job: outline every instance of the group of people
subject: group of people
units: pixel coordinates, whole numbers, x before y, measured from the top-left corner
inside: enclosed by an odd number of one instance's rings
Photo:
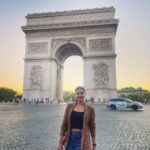
[[[18,104],[20,101],[20,104],[45,104],[43,103],[47,104],[51,104],[55,103],[59,104],[61,102],[58,100],[54,100],[56,99],[50,100],[48,99],[50,98],[44,98],[38,99],[40,98],[36,98],[30,99],[24,98],[20,100],[19,100]]]
[[[95,115],[95,111],[94,107],[90,105],[85,102],[86,91],[85,91],[84,87],[80,86],[75,89],[76,101],[77,102],[73,103],[67,104],[64,115],[63,120],[61,125],[59,141],[58,142],[57,150],[96,150],[96,128]]]

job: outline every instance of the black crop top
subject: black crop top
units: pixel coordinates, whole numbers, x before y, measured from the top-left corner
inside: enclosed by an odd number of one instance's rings
[[[71,129],[82,129],[83,125],[83,120],[84,112],[78,112],[73,110],[71,116]]]

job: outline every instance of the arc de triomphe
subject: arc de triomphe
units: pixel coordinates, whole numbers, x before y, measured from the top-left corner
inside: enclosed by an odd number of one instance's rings
[[[118,20],[114,18],[115,10],[112,6],[108,8],[100,8],[80,10],[67,11],[57,12],[41,13],[37,14],[29,14],[26,16],[27,22],[22,28],[26,36],[26,44],[24,74],[23,97],[28,99],[37,98],[43,98],[56,99],[63,100],[63,64],[65,60],[69,57],[73,55],[78,55],[83,58],[84,78],[84,86],[87,92],[87,98],[108,98],[117,96],[116,85],[116,66],[115,61],[116,57],[115,48],[115,38],[118,22]]]

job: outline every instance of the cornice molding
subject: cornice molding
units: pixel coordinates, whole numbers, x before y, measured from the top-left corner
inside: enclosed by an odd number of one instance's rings
[[[115,54],[105,54],[101,55],[93,55],[87,56],[83,56],[83,59],[90,59],[103,58],[116,58],[117,55]]]
[[[37,13],[29,14],[25,17],[28,19],[34,18],[49,17],[60,16],[71,15],[84,14],[95,13],[110,12],[115,12],[115,8],[113,7],[104,7],[100,8],[86,9],[73,10],[61,11],[52,12],[42,13]]]

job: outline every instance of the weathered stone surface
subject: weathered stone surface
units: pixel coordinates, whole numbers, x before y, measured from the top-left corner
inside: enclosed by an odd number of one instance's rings
[[[59,12],[55,12],[36,14],[30,14],[26,16],[27,20],[27,24],[22,28],[26,35],[26,42],[25,65],[24,78],[23,97],[28,99],[41,98],[57,99],[62,100],[63,98],[62,92],[63,90],[63,64],[65,60],[69,57],[73,55],[77,55],[83,57],[84,67],[84,85],[87,91],[87,98],[108,98],[117,96],[116,89],[116,67],[115,60],[116,56],[115,49],[115,36],[118,23],[118,20],[114,18],[115,10],[112,6],[111,8],[101,8],[81,10]],[[33,66],[41,66],[42,70],[41,77],[32,76]],[[103,69],[106,76],[102,75]],[[100,65],[96,66],[98,63],[106,65]],[[40,78],[40,84],[38,79],[36,78]],[[93,71],[93,66],[95,68]]]

